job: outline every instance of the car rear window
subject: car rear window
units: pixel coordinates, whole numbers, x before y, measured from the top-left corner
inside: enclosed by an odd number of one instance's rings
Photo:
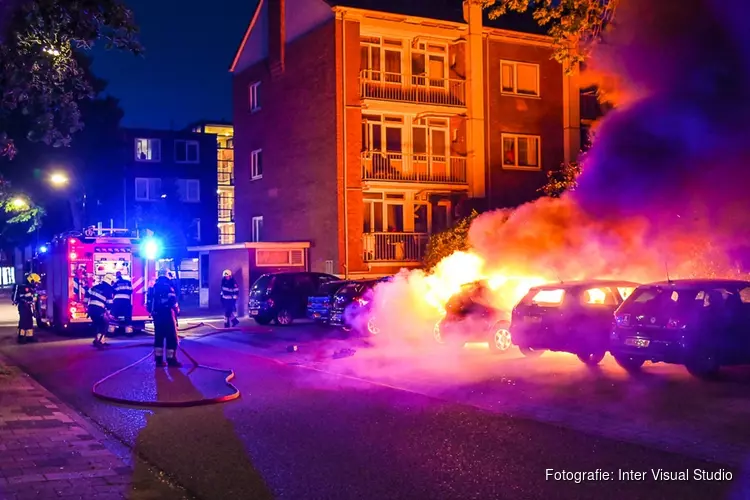
[[[364,288],[361,284],[357,283],[350,283],[341,288],[336,294],[336,295],[348,297],[352,297],[360,293]]]
[[[334,294],[340,288],[344,285],[340,282],[328,282],[321,285],[318,292],[322,295],[327,295]]]
[[[250,295],[251,297],[255,297],[263,295],[268,291],[273,280],[273,276],[269,275],[263,275],[255,281],[251,288]]]
[[[581,296],[581,300],[584,304],[605,305],[617,305],[618,301],[611,287],[594,287],[584,290]]]
[[[683,311],[686,312],[694,311],[707,305],[707,291],[696,288],[682,288],[676,289],[660,287],[642,287],[635,290],[629,299],[622,305],[622,312],[637,312],[657,315],[657,313],[666,311],[677,312]]]
[[[521,302],[525,305],[537,305],[547,307],[553,307],[561,305],[565,296],[565,289],[542,289],[540,290],[531,290]]]

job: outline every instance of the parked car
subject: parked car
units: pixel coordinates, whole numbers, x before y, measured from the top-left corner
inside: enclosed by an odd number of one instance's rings
[[[317,293],[308,297],[307,310],[307,317],[317,322],[324,323],[328,323],[330,316],[332,304],[335,294],[345,285],[350,281],[342,280],[328,282],[321,285]]]
[[[546,285],[532,288],[513,310],[510,329],[513,333],[513,341],[526,357],[537,357],[547,350],[575,354],[583,362],[590,365],[596,365],[604,358],[609,346],[609,338],[614,318],[614,312],[637,287],[637,282],[590,280]]]
[[[391,277],[372,280],[352,281],[345,285],[334,295],[329,325],[340,327],[347,331],[351,331],[354,327],[352,318],[362,318],[363,326],[371,336],[381,333],[372,310],[373,291],[376,285],[390,281]]]
[[[493,306],[492,291],[486,281],[482,280],[463,285],[460,291],[450,298],[446,304],[444,317],[437,321],[433,330],[433,336],[438,343],[450,345],[456,347],[463,347],[466,342],[488,342],[490,349],[495,352],[505,352],[511,348],[512,343],[510,325],[510,314]]]
[[[252,286],[249,295],[249,315],[259,324],[264,325],[274,321],[280,325],[289,325],[296,319],[305,317],[308,297],[317,293],[322,285],[329,282],[339,280],[336,276],[321,273],[309,272],[281,272],[279,273],[265,274],[258,278]]]
[[[728,365],[750,364],[750,281],[705,279],[707,280],[676,280],[644,285],[638,288],[615,312],[615,326],[611,334],[610,350],[619,365],[629,371],[640,369],[645,361],[684,364],[690,374],[699,377],[710,377],[717,374],[721,366]]]

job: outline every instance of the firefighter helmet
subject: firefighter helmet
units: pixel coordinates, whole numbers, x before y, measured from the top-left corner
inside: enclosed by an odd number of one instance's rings
[[[229,269],[223,271],[222,276],[225,278],[227,278],[232,276],[232,274],[231,270],[227,270]]]
[[[113,275],[109,274],[108,274],[104,276],[102,281],[110,285],[112,285],[115,283],[115,279]]]
[[[27,281],[32,284],[38,284],[42,281],[39,275],[35,273],[28,273],[26,277]]]

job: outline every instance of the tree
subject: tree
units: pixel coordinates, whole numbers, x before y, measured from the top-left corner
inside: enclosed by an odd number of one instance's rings
[[[557,198],[561,196],[563,192],[575,190],[578,184],[577,180],[582,171],[582,165],[578,162],[563,163],[559,169],[547,172],[548,181],[539,191],[550,197]]]
[[[428,242],[427,248],[424,260],[424,264],[427,269],[431,269],[444,258],[452,254],[457,251],[465,251],[469,249],[468,235],[471,224],[475,218],[479,215],[476,210],[472,210],[471,214],[458,221],[456,225],[449,229],[431,236]]]
[[[0,87],[3,96],[0,102],[0,156],[14,157],[16,149],[14,140],[18,136],[7,133],[11,123],[23,123],[27,140],[40,141],[56,147],[70,144],[72,135],[83,128],[78,102],[93,96],[94,90],[87,72],[79,63],[75,54],[89,49],[98,41],[103,41],[108,48],[115,48],[139,54],[143,51],[137,39],[137,31],[131,11],[119,0],[0,0]]]
[[[531,11],[534,18],[541,27],[548,27],[548,34],[553,40],[553,58],[564,65],[568,73],[580,63],[585,61],[589,55],[593,46],[600,41],[600,34],[604,26],[612,20],[618,0],[476,0],[488,9],[490,18],[495,19],[509,12],[524,13]]]

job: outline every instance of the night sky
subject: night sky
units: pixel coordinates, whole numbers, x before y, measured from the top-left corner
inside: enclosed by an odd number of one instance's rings
[[[182,128],[191,122],[203,119],[214,120],[231,120],[231,78],[228,70],[236,50],[252,17],[256,0],[213,0],[209,2],[198,0],[125,0],[132,9],[141,30],[141,41],[147,53],[142,57],[96,49],[93,54],[95,59],[93,68],[96,75],[107,80],[109,84],[106,92],[120,99],[125,113],[122,125],[128,127],[162,128]]]

